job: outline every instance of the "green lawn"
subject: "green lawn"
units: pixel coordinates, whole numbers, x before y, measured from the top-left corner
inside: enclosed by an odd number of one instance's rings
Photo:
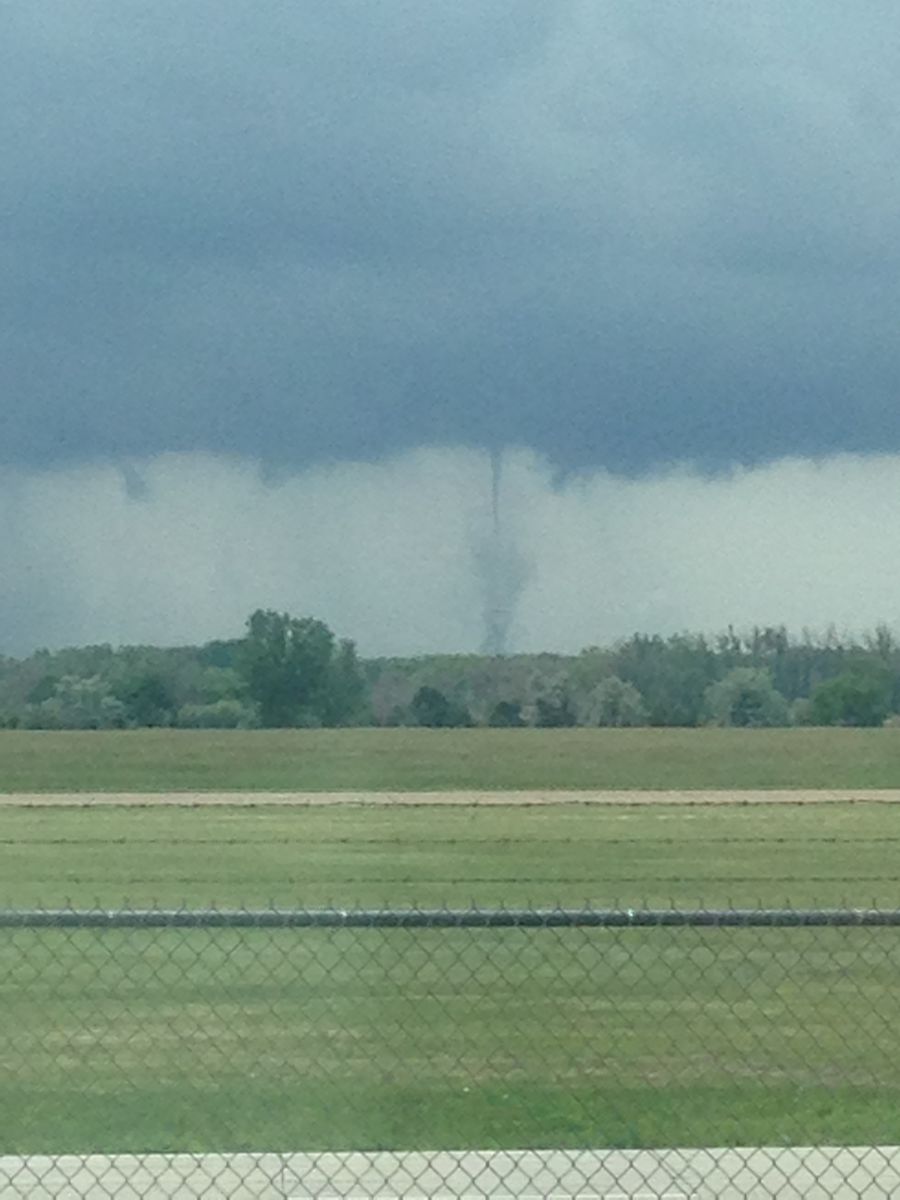
[[[821,806],[573,806],[499,807],[9,808],[0,808],[0,902],[9,905],[152,905],[355,905],[582,904],[766,905],[828,903],[900,905],[900,806],[859,803]]]
[[[5,932],[0,942],[0,1062],[0,1150],[7,1153],[176,1150],[557,1147],[758,1144],[897,1144],[900,1085],[900,933],[895,930],[676,930],[236,931]]]
[[[900,1134],[900,930],[633,930],[329,931],[0,931],[0,1152],[651,1145],[897,1143]],[[11,905],[342,905],[657,905],[900,904],[900,806],[860,803],[829,806],[429,808],[0,808],[0,899]]]
[[[0,731],[0,791],[357,790],[527,789],[538,788],[900,788],[900,729],[796,729],[764,730],[675,729],[469,730],[370,729],[298,731],[178,731],[56,732]]]

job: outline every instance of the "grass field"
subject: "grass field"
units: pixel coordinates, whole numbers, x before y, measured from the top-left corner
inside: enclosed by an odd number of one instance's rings
[[[757,788],[900,788],[900,729],[795,729],[763,730],[679,729],[463,730],[385,729],[283,731],[172,731],[56,732],[0,731],[0,791],[119,791],[264,790],[286,791],[359,790],[363,791],[480,789]]]
[[[900,1142],[900,930],[430,931],[0,931],[0,1152],[656,1145],[890,1143]],[[339,905],[660,905],[900,904],[900,806],[860,803],[828,806],[439,808],[0,808],[0,900],[13,906]],[[793,731],[723,736],[712,731],[546,731],[436,733],[401,731],[232,735],[1,735],[3,788],[357,788],[523,786],[896,786],[894,731]]]
[[[9,906],[178,905],[264,906],[377,905],[466,906],[470,904],[721,905],[900,904],[900,805],[805,805],[602,807],[573,806],[499,807],[17,808],[0,808],[0,902]]]
[[[0,1041],[0,1139],[5,1152],[318,1149],[897,1144],[900,1074],[900,947],[897,930],[800,930],[158,931],[18,932],[1,940],[0,996],[5,1019]]]
[[[401,931],[7,931],[0,935],[0,1149],[7,1152],[322,1148],[874,1143],[897,1142],[900,1083],[900,932],[852,930]],[[900,806],[857,805],[690,808],[215,808],[0,809],[0,865],[8,902],[19,905],[100,904],[340,905],[647,904],[896,904]]]

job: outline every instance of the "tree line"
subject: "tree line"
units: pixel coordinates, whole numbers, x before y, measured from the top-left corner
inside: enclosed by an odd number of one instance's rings
[[[429,655],[412,658],[361,659],[352,640],[338,638],[322,620],[260,609],[249,616],[243,637],[191,647],[113,647],[106,645],[37,652],[24,659],[0,658],[0,727],[41,729],[154,727],[209,728],[385,726],[459,727],[676,726],[883,725],[900,719],[900,646],[886,626],[857,638],[836,633],[792,637],[783,627],[756,628],[743,633],[730,629],[718,636],[637,634],[610,647],[590,646],[576,655]]]

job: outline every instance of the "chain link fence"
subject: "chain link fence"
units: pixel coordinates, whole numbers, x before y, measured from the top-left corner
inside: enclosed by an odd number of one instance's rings
[[[4,911],[0,921],[0,1200],[205,1197],[209,1200],[305,1197],[666,1197],[894,1197],[900,1186],[900,910],[585,910]]]

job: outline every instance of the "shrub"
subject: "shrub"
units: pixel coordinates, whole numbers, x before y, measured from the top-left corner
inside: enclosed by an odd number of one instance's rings
[[[473,722],[468,710],[462,705],[451,700],[443,693],[437,689],[429,686],[421,686],[415,694],[410,705],[410,712],[416,724],[423,727],[442,728],[471,726]]]
[[[118,699],[107,691],[107,686],[99,676],[83,679],[71,676],[65,676],[56,683],[53,695],[39,703],[30,705],[26,715],[26,726],[37,729],[99,729],[122,728],[126,723],[127,715],[125,707]]]
[[[632,727],[645,725],[648,721],[648,713],[641,694],[634,685],[614,675],[602,680],[593,690],[588,697],[585,716],[587,724],[609,727]]]
[[[719,726],[752,727],[780,726],[789,724],[789,712],[786,700],[775,688],[768,671],[759,668],[745,667],[735,667],[722,679],[708,687],[705,698],[705,704],[711,723]]]

